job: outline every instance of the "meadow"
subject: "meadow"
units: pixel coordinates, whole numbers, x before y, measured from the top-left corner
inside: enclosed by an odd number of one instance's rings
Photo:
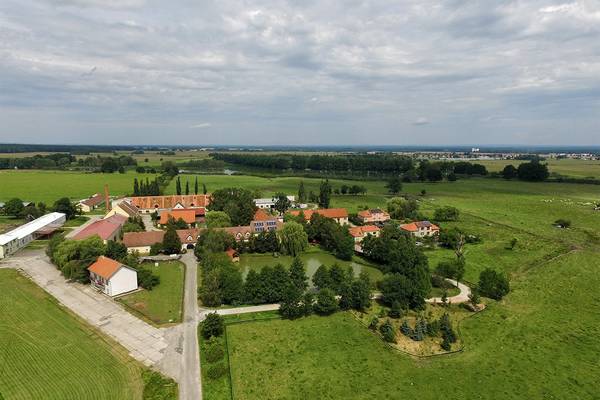
[[[0,173],[0,201],[6,201],[16,197],[26,201],[45,202],[48,206],[61,197],[67,197],[74,201],[89,197],[95,193],[103,193],[105,184],[109,185],[110,195],[124,195],[132,192],[134,178],[143,179],[147,178],[153,179],[155,175],[151,174],[138,174],[132,171],[123,174],[115,173],[111,174],[56,171],[24,170],[16,171],[3,169]]]
[[[100,335],[59,306],[53,298],[30,281],[13,270],[0,269],[0,364],[0,397],[7,400],[32,399],[124,399],[141,399],[144,388],[142,376],[143,369],[129,357],[124,349]]]
[[[575,178],[585,178],[592,177],[598,179],[600,178],[600,161],[569,159],[549,159],[542,162],[547,164],[551,174],[565,176]],[[516,167],[522,163],[529,162],[525,160],[478,160],[475,162],[485,165],[489,172],[499,172],[507,165],[511,164]]]
[[[151,263],[144,264],[144,267],[149,269],[160,278],[160,284],[155,287],[151,290],[142,290],[119,298],[119,301],[127,306],[127,309],[157,325],[181,322],[183,310],[184,265],[178,261],[170,261],[168,262],[159,262],[158,267]]]

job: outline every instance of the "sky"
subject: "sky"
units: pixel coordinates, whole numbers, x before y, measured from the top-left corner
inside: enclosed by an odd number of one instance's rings
[[[89,144],[244,145],[455,145],[467,144],[600,145],[600,1],[448,1],[408,0],[404,1],[306,0],[299,1],[121,0],[1,0],[0,5],[0,142]]]

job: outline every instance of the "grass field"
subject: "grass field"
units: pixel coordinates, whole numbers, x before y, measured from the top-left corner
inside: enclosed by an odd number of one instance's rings
[[[67,197],[73,200],[79,200],[104,190],[104,185],[109,184],[110,195],[122,195],[131,193],[133,187],[133,181],[135,177],[153,179],[154,175],[150,174],[137,174],[133,172],[122,174],[115,173],[111,174],[53,171],[24,170],[20,171],[5,171],[0,171],[0,201],[6,201],[12,198],[17,197],[27,201],[44,202],[50,207],[58,198]]]
[[[569,159],[550,159],[542,162],[548,164],[548,167],[551,174],[556,174],[576,178],[585,178],[592,177],[597,179],[600,178],[600,161],[596,161]],[[489,172],[499,172],[507,165],[511,164],[516,167],[522,163],[528,161],[518,160],[479,160],[475,162],[485,165]]]
[[[160,277],[160,284],[151,290],[144,290],[127,295],[119,298],[119,301],[126,305],[127,308],[158,325],[181,322],[183,310],[184,265],[178,261],[171,261],[167,262],[162,262],[156,267],[151,263],[144,264],[144,267],[151,269],[154,273]]]
[[[311,246],[308,251],[301,254],[301,258],[304,264],[309,281],[312,285],[310,279],[319,266],[324,265],[330,267],[336,263],[345,269],[351,266],[356,277],[363,271],[367,273],[372,281],[375,282],[381,279],[383,275],[380,270],[357,257],[352,261],[345,261],[337,259],[332,255],[316,247]],[[279,263],[289,268],[293,260],[292,256],[283,256],[275,257],[269,254],[241,254],[239,264],[242,269],[244,276],[252,269],[259,272],[261,268],[267,265],[274,266]]]
[[[0,269],[0,397],[6,400],[33,399],[124,399],[141,399],[144,386],[141,376],[142,370],[139,365],[130,359],[124,349],[100,336],[57,305],[56,301],[28,280],[13,270]]]

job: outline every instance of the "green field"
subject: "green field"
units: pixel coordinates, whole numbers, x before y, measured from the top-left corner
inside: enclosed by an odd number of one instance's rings
[[[73,200],[79,200],[95,193],[103,193],[105,184],[109,185],[110,195],[124,195],[132,192],[134,178],[142,179],[148,178],[153,180],[154,174],[137,174],[133,172],[128,172],[124,174],[115,173],[111,174],[55,171],[24,170],[18,171],[0,171],[0,201],[6,201],[17,196],[25,201],[44,202],[50,206],[59,198],[68,197]]]
[[[143,290],[119,298],[119,301],[126,305],[128,309],[158,325],[164,324],[181,322],[183,312],[183,308],[184,264],[178,261],[170,261],[168,262],[159,262],[158,267],[151,263],[147,263],[143,266],[151,270],[160,277],[160,284],[155,287],[151,290]]]
[[[375,282],[381,279],[382,275],[381,271],[373,266],[371,266],[365,261],[357,257],[352,261],[339,260],[332,255],[316,247],[311,246],[308,251],[301,254],[300,257],[304,263],[307,275],[310,279],[319,266],[324,265],[330,267],[336,263],[345,269],[351,266],[356,277],[363,271],[367,273],[372,281]],[[269,254],[241,254],[239,264],[245,277],[245,275],[252,269],[259,272],[262,267],[267,266],[274,266],[280,263],[288,268],[294,259],[290,256],[283,256],[275,257]]]
[[[549,171],[553,175],[559,175],[576,178],[588,178],[590,177],[600,179],[600,161],[569,159],[549,159],[542,162],[548,164]],[[500,172],[506,165],[511,164],[516,167],[522,163],[529,161],[519,160],[477,160],[475,162],[485,165],[489,172]]]
[[[33,399],[108,399],[141,399],[144,386],[141,367],[129,358],[126,351],[88,327],[59,306],[55,300],[31,282],[13,270],[0,269],[0,397],[6,400]]]

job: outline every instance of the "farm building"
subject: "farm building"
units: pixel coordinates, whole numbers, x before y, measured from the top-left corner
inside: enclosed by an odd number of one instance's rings
[[[89,225],[76,234],[72,239],[79,240],[83,240],[95,235],[99,236],[103,241],[105,243],[110,240],[116,241],[120,236],[123,225],[127,222],[127,218],[117,214],[105,219],[98,220]]]
[[[274,209],[277,198],[258,198],[253,200],[256,206],[260,209]],[[295,203],[295,196],[291,195],[290,196],[286,196],[287,198],[292,204]]]
[[[133,269],[116,261],[104,256],[100,256],[88,269],[90,276],[91,285],[103,293],[110,296],[115,296],[133,291],[138,289],[137,272]]]
[[[130,232],[124,233],[123,238],[123,243],[127,248],[129,253],[137,252],[141,254],[150,254],[151,246],[157,243],[161,243],[163,241],[165,232],[163,231],[149,231],[147,232]]]
[[[86,199],[80,200],[78,203],[79,208],[80,206],[81,211],[88,213],[94,210],[100,205],[104,202],[104,198],[101,194],[97,193],[93,195]]]
[[[109,212],[105,215],[104,219],[108,218],[114,215],[119,215],[123,216],[127,218],[140,216],[136,207],[125,201],[121,201],[113,206]]]
[[[373,223],[380,223],[385,222],[390,220],[390,214],[380,209],[371,209],[367,210],[359,211],[357,216],[361,221],[366,224]]]
[[[66,215],[62,213],[53,212],[36,219],[12,230],[4,234],[0,235],[0,259],[5,258],[22,248],[38,237],[47,235],[59,228],[66,222]]]
[[[415,237],[419,238],[435,236],[439,234],[440,228],[436,225],[428,221],[417,221],[412,223],[404,224],[400,225],[400,228],[408,232]]]
[[[182,219],[188,226],[193,227],[197,221],[197,217],[195,209],[174,209],[170,211],[161,211],[160,218],[158,224],[161,226],[166,226],[170,219],[172,218],[176,220]],[[204,210],[204,208],[201,209]]]
[[[296,210],[289,213],[294,216],[299,216],[302,212],[306,221],[310,221],[310,220],[314,212],[325,217],[333,219],[340,225],[348,224],[348,211],[344,208],[333,208],[329,209],[304,210],[300,211]]]
[[[206,208],[210,202],[210,195],[171,195],[169,196],[151,196],[131,197],[128,201],[137,208],[140,212],[145,213],[158,212],[166,210],[192,208]]]

